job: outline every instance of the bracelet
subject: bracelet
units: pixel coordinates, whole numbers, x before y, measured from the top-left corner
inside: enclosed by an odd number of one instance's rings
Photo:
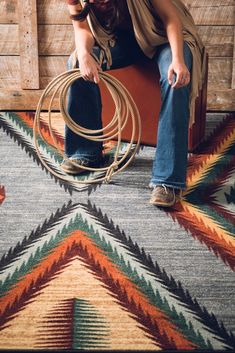
[[[87,16],[90,10],[91,4],[90,6],[89,0],[83,0],[85,4],[84,9],[81,5],[81,11],[76,14],[72,14],[70,15],[70,19],[74,20],[75,21],[81,21],[85,20],[85,19]]]
[[[70,15],[70,19],[74,20],[75,21],[81,21],[83,18],[83,16],[81,16],[81,13],[76,13],[78,14],[72,14]]]

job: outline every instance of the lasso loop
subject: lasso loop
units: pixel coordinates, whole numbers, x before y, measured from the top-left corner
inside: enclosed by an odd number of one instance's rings
[[[68,89],[74,81],[82,77],[79,69],[73,69],[65,72],[56,77],[48,84],[39,100],[35,116],[33,130],[35,147],[40,160],[50,173],[59,178],[65,181],[73,182],[82,184],[103,182],[109,182],[112,177],[126,168],[133,159],[139,148],[141,133],[141,122],[139,112],[135,103],[129,92],[121,83],[121,82],[109,74],[104,72],[99,73],[100,78],[105,84],[114,102],[115,107],[115,111],[111,121],[101,129],[97,130],[91,130],[81,126],[74,122],[68,113],[66,101]],[[59,102],[60,112],[68,128],[80,136],[89,140],[102,142],[110,140],[117,140],[116,148],[113,161],[110,166],[95,168],[83,166],[68,158],[63,151],[58,143],[52,128],[52,118],[51,114],[54,100],[59,91]],[[52,95],[49,103],[48,112],[48,123],[50,135],[53,142],[50,146],[58,151],[65,160],[69,160],[72,164],[88,171],[106,173],[98,178],[97,175],[86,180],[79,180],[65,174],[59,167],[57,172],[51,168],[47,159],[40,150],[37,135],[47,144],[41,130],[41,112],[43,109],[43,104],[53,89],[55,90]],[[121,154],[122,132],[129,120],[131,120],[132,130],[129,144],[124,153]]]

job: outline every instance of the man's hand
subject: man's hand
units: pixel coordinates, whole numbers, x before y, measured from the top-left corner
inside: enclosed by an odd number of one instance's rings
[[[190,80],[190,73],[188,69],[184,63],[176,63],[172,62],[168,70],[168,81],[172,88],[178,88],[189,85]],[[176,75],[176,79],[174,83],[174,80],[174,74]]]
[[[84,80],[89,81],[91,81],[97,84],[98,84],[100,79],[99,76],[99,71],[101,71],[101,67],[100,66],[97,62],[92,56],[91,54],[87,53],[86,53],[81,56],[78,56],[79,64],[79,68],[82,76]]]

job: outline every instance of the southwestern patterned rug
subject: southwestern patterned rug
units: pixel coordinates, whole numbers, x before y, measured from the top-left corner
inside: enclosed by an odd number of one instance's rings
[[[235,120],[233,116],[208,115],[208,127],[213,126],[206,140],[194,154],[189,157],[188,178],[188,188],[181,201],[171,210],[165,211],[148,204],[149,193],[148,184],[154,148],[144,146],[130,167],[115,177],[110,184],[79,186],[73,182],[64,182],[49,174],[42,165],[35,152],[32,130],[34,113],[6,113],[0,115],[0,156],[2,161],[0,191],[1,290],[0,349],[59,350],[176,350],[235,351],[235,314],[234,273],[235,261]],[[39,141],[43,154],[53,170],[58,170],[61,158],[50,146]],[[55,134],[63,147],[63,127],[56,123]],[[46,118],[43,127],[46,140],[51,143]],[[113,153],[114,144],[110,143],[106,148],[106,153]]]

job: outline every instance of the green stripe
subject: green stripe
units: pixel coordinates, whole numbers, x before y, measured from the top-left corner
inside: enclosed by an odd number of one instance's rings
[[[63,158],[57,151],[57,150],[53,148],[53,147],[46,143],[41,139],[39,135],[37,135],[37,139],[39,147],[44,149],[49,156],[54,159],[57,163],[61,163]],[[9,117],[15,124],[17,126],[25,132],[30,136],[32,145],[34,146],[33,135],[33,129],[28,126],[18,115],[11,113],[10,112]]]
[[[87,221],[83,221],[82,216],[77,214],[74,221],[70,221],[68,226],[63,227],[63,229],[57,233],[55,237],[51,237],[50,240],[45,242],[42,248],[38,248],[34,256],[31,255],[29,261],[21,267],[21,269],[13,274],[11,280],[9,277],[2,287],[2,291],[9,289],[9,287],[15,283],[18,278],[25,275],[32,267],[41,262],[42,259],[61,241],[71,232],[79,229],[89,235],[95,242],[99,248],[103,250],[107,256],[111,259],[114,264],[118,266],[123,273],[126,274],[139,289],[148,298],[151,303],[159,308],[167,314],[183,334],[186,337],[196,344],[201,348],[207,348],[211,345],[205,342],[199,333],[195,333],[191,323],[187,323],[182,313],[177,313],[173,306],[170,306],[165,298],[162,299],[158,291],[154,291],[150,282],[147,283],[143,276],[139,276],[136,269],[132,269],[130,262],[125,262],[122,253],[119,257],[116,248],[113,249],[110,242],[107,243],[103,237],[101,238],[98,232],[94,232],[93,227],[88,225]],[[84,303],[80,303],[80,308],[86,309]]]
[[[97,311],[94,306],[89,303],[89,301],[85,301],[80,299],[75,299],[74,303],[73,312],[73,328],[72,345],[72,349],[87,349],[92,347],[95,348],[108,348],[108,335],[109,331],[107,327],[106,323],[104,319]],[[87,316],[93,317],[92,326],[86,319]],[[103,324],[100,323],[103,322]]]
[[[148,298],[150,303],[157,307],[165,313],[178,328],[181,333],[188,339],[192,342],[196,344],[199,348],[206,349],[211,347],[211,343],[204,340],[199,331],[195,332],[192,324],[190,321],[187,323],[182,313],[183,312],[177,313],[173,305],[171,306],[168,302],[166,298],[161,298],[160,294],[157,289],[155,293],[150,282],[147,283],[143,275],[139,276],[135,268],[133,270],[129,261],[126,263],[122,255],[120,256],[118,255],[117,250],[112,248],[110,242],[107,243],[102,237],[102,240],[97,232],[96,234],[95,241],[100,249],[101,248],[112,261],[116,265],[120,268],[121,271],[129,277],[129,278],[138,288]]]
[[[36,250],[35,255],[31,254],[27,262],[24,262],[20,268],[15,270],[12,275],[8,275],[5,281],[0,281],[0,296],[2,296],[15,284],[16,284],[19,279],[27,274],[32,268],[38,264],[61,242],[67,237],[68,237],[70,233],[79,229],[84,232],[89,234],[90,229],[86,221],[84,223],[81,216],[77,214],[74,222],[70,221],[68,225],[63,227],[62,230],[59,230],[54,237],[52,235],[49,240],[50,241],[46,240],[41,248],[39,246]],[[30,244],[27,245],[30,247]],[[33,245],[33,239],[32,242]]]
[[[206,191],[208,187],[214,180],[216,180],[221,173],[222,172],[227,169],[228,164],[233,160],[235,152],[235,143],[233,142],[227,149],[222,152],[222,154],[216,162],[212,165],[210,167],[201,178],[194,187],[201,190]],[[186,196],[188,200],[189,194]]]
[[[228,220],[221,215],[214,209],[208,205],[204,204],[196,205],[194,204],[193,206],[203,213],[212,220],[223,230],[229,233],[229,237],[230,236],[234,238],[235,236],[235,229],[234,224],[233,224]]]

